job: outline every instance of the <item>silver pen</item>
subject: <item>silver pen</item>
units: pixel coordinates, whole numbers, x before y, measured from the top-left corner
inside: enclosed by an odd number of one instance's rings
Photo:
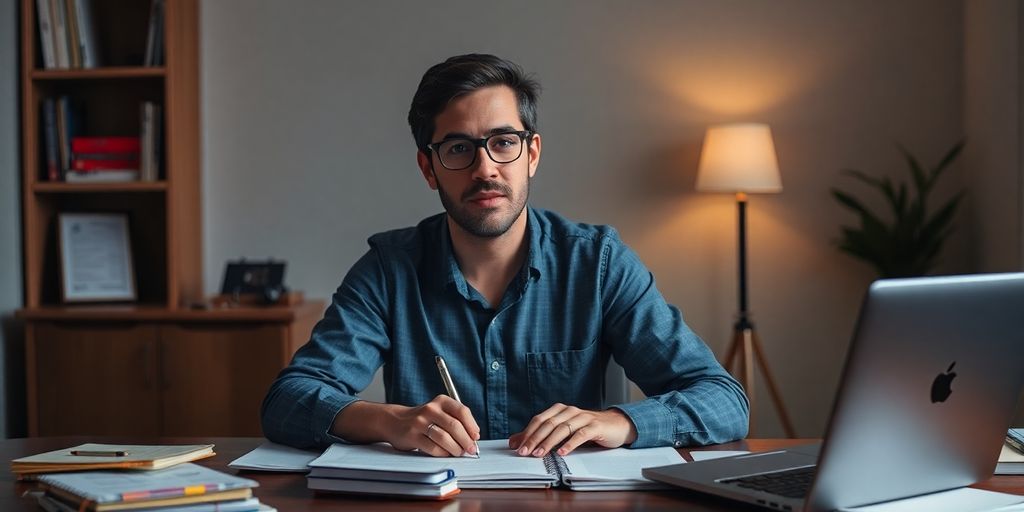
[[[439,355],[435,355],[435,361],[437,366],[442,380],[448,395],[459,403],[462,403],[444,359]],[[466,456],[477,458],[480,457],[479,445],[474,441],[477,453],[475,455],[466,453]]]

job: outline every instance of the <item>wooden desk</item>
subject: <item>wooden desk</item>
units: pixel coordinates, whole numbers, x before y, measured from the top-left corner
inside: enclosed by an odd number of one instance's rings
[[[254,492],[259,499],[283,512],[355,510],[466,512],[489,511],[535,512],[545,510],[559,510],[616,511],[625,510],[678,511],[762,510],[728,501],[684,491],[578,492],[560,489],[536,490],[465,490],[453,500],[443,502],[384,500],[337,495],[316,495],[307,489],[304,475],[245,472],[244,476],[259,481],[260,485]],[[207,466],[232,473],[237,471],[227,468],[228,463],[262,443],[262,438],[163,438],[143,439],[67,437],[0,440],[0,459],[7,461],[26,455],[72,446],[85,442],[128,442],[192,444],[215,443],[217,456],[201,462]],[[16,482],[9,471],[5,469],[0,486],[0,511],[40,511],[34,500],[20,497],[33,484]],[[796,445],[809,440],[749,440],[700,449],[745,450],[757,451]],[[1024,495],[1024,476],[997,476],[975,487]],[[689,460],[688,449],[681,453]]]

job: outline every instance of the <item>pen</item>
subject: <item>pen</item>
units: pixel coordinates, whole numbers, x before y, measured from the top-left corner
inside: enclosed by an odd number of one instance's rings
[[[440,355],[435,355],[435,361],[448,395],[458,402],[462,403],[453,381],[444,360]],[[479,446],[475,441],[476,451],[476,456],[468,454],[471,457],[480,458],[480,453]]]
[[[100,451],[78,450],[73,450],[69,453],[74,456],[81,456],[104,457],[120,457],[127,456],[130,452],[117,450],[118,451]]]

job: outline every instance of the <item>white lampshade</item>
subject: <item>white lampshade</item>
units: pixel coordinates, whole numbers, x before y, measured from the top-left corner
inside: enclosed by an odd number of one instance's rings
[[[765,124],[751,123],[739,123],[713,126],[708,129],[704,141],[700,161],[696,186],[697,191],[767,193],[780,192],[782,188],[780,175],[770,127]]]

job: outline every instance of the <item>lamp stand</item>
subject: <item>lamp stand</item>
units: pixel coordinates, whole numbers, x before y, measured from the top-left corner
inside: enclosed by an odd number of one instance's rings
[[[759,336],[755,330],[747,306],[746,235],[746,194],[741,192],[736,194],[738,210],[738,255],[739,277],[739,309],[731,343],[724,361],[724,368],[739,379],[745,390],[750,404],[750,421],[749,430],[753,433],[755,422],[755,362],[761,369],[770,394],[786,435],[791,438],[797,437],[762,349]],[[733,362],[738,356],[740,374],[735,373]]]

